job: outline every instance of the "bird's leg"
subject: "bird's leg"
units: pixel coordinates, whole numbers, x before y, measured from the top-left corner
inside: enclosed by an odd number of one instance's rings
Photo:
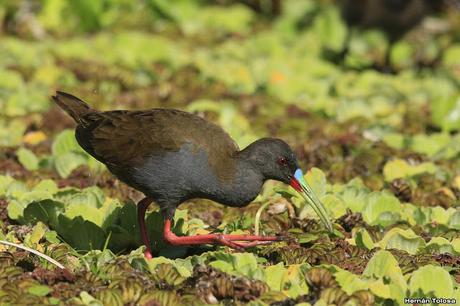
[[[145,216],[146,210],[148,207],[152,202],[151,198],[146,197],[138,203],[137,207],[138,217],[138,221],[140,228],[141,237],[143,242],[146,247],[145,253],[144,254],[146,258],[151,259],[152,255],[148,235],[146,229],[145,220]]]
[[[188,236],[176,236],[171,230],[171,219],[167,218],[166,217],[164,227],[164,240],[172,245],[188,245],[211,244],[220,244],[236,249],[241,250],[245,248],[259,245],[263,245],[271,243],[275,241],[281,241],[283,237],[269,236],[243,235],[223,234],[211,234]],[[240,242],[242,241],[250,241],[248,242]]]

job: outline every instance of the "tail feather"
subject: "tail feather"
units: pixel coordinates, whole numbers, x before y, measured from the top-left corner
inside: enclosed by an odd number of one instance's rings
[[[82,117],[86,114],[91,113],[95,111],[86,103],[78,98],[70,94],[63,92],[57,90],[56,95],[52,96],[52,98],[56,104],[72,117],[76,122],[80,122]]]

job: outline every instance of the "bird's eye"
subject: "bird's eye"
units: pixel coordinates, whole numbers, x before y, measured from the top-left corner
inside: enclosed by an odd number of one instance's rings
[[[279,158],[278,156],[277,163],[282,166],[287,166],[288,163],[286,158],[282,156],[280,156]]]

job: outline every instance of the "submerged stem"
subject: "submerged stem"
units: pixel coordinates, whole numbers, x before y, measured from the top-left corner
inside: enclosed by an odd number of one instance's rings
[[[263,211],[270,203],[270,201],[268,201],[262,205],[258,210],[255,217],[255,235],[259,236],[260,222],[260,218]]]

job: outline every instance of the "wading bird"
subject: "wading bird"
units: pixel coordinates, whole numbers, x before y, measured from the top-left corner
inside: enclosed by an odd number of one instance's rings
[[[290,185],[304,197],[317,213],[329,231],[332,231],[332,225],[322,204],[305,182],[295,156],[290,147],[283,140],[272,138],[261,138],[241,150],[225,131],[218,126],[192,114],[178,110],[157,108],[143,111],[116,110],[103,112],[92,109],[89,105],[72,95],[58,91],[52,99],[77,122],[75,135],[79,144],[84,150],[107,166],[108,170],[123,182],[144,193],[146,197],[138,203],[138,218],[143,242],[146,247],[145,256],[151,258],[152,254],[145,224],[145,215],[147,207],[154,201],[159,205],[164,219],[164,241],[174,245],[220,244],[239,249],[278,241],[283,238],[276,236],[237,235],[212,234],[189,236],[176,236],[171,230],[171,223],[177,206],[187,200],[195,198],[206,198],[228,206],[237,207],[245,206],[256,198],[264,182],[270,178]]]

